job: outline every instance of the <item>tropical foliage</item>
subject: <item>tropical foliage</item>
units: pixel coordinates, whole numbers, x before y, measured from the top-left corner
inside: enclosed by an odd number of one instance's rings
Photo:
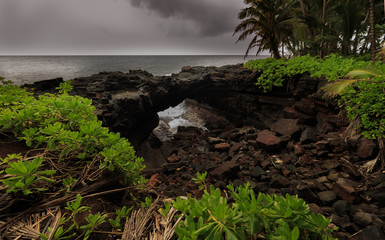
[[[235,29],[234,34],[239,33],[238,41],[246,40],[250,35],[250,43],[245,54],[246,56],[253,47],[258,47],[257,54],[264,50],[268,50],[274,58],[278,58],[284,55],[293,56],[309,55],[323,57],[331,53],[339,53],[343,55],[353,55],[370,53],[372,45],[376,49],[382,41],[384,30],[381,26],[384,22],[384,1],[380,0],[363,1],[359,0],[244,0],[246,7],[240,10],[238,17],[241,21]]]
[[[232,239],[236,240],[247,239],[255,239],[258,237],[269,239],[286,239],[290,240],[305,239],[335,239],[330,235],[334,229],[327,228],[332,221],[319,214],[316,215],[310,211],[309,207],[304,200],[287,194],[285,197],[274,195],[272,196],[260,193],[257,197],[248,183],[246,185],[235,188],[230,185],[228,187],[233,203],[229,203],[219,190],[210,185],[209,190],[204,190],[204,194],[200,200],[191,197],[183,198],[179,197],[171,204],[167,204],[165,209],[161,209],[161,213],[169,211],[171,205],[183,214],[184,218],[175,230],[179,239],[187,240],[196,239]]]
[[[258,76],[256,84],[259,87],[265,92],[271,91],[273,87],[281,87],[284,83],[286,79],[292,78],[298,74],[307,73],[312,77],[325,78],[330,81],[335,81],[344,76],[353,69],[362,68],[368,68],[371,66],[371,62],[358,60],[351,58],[345,58],[336,54],[331,54],[322,59],[315,58],[308,55],[294,58],[288,60],[282,59],[277,60],[270,58],[252,61],[248,61],[245,65],[246,68],[256,71]],[[381,67],[382,63],[376,63],[376,67]]]
[[[28,147],[44,147],[46,154],[54,155],[60,161],[74,161],[79,164],[95,161],[100,163],[99,168],[102,170],[107,169],[121,173],[128,183],[136,184],[144,181],[140,175],[141,171],[144,167],[142,163],[143,159],[136,157],[135,152],[128,140],[120,137],[119,133],[112,133],[104,127],[94,114],[94,108],[91,104],[91,100],[76,96],[71,96],[67,93],[71,88],[68,82],[62,84],[57,95],[51,94],[45,94],[35,98],[25,90],[8,82],[2,81],[0,87],[0,133],[13,135],[18,139],[25,142]],[[55,172],[37,171],[43,163],[43,157],[31,162],[27,161],[20,161],[13,163],[8,163],[11,168],[4,170],[10,174],[15,175],[12,179],[4,180],[5,184],[11,185],[10,191],[22,190],[26,195],[31,192],[25,188],[40,179],[49,180],[44,175],[50,175]],[[17,179],[21,179],[17,183],[13,183]]]

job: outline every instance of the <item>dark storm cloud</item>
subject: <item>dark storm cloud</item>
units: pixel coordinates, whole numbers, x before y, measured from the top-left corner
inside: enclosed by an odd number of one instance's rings
[[[196,25],[197,32],[195,34],[199,36],[208,36],[210,37],[219,36],[225,33],[232,32],[237,22],[236,16],[241,6],[241,1],[234,0],[230,1],[216,0],[129,0],[134,7],[147,9],[157,13],[157,14],[163,18],[174,18],[182,20],[192,20]],[[185,35],[183,32],[179,35]]]
[[[243,54],[245,47],[240,44],[234,45],[236,39],[231,36],[234,28],[238,22],[236,16],[242,5],[243,0],[101,0],[0,0],[0,55],[15,54],[150,54]]]

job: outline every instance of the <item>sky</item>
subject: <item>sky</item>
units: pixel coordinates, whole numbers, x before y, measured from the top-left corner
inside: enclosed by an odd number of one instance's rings
[[[235,27],[239,22],[237,15],[240,9],[244,7],[243,0],[0,0],[0,55],[102,55],[188,55],[193,54],[202,55],[244,55],[248,42],[240,42],[236,44],[237,36],[232,36]]]

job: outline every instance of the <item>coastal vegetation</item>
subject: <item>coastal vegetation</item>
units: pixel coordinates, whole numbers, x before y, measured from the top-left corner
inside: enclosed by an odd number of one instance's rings
[[[166,209],[161,209],[162,214],[166,217],[172,206],[182,214],[181,221],[175,230],[179,238],[178,239],[190,240],[195,239],[211,239],[215,240],[226,239],[254,239],[257,237],[261,237],[272,240],[285,239],[289,240],[306,239],[327,239],[332,240],[331,232],[337,229],[328,228],[331,221],[320,214],[315,214],[311,212],[309,207],[303,199],[287,194],[285,197],[276,195],[271,196],[259,192],[258,197],[247,182],[244,186],[237,187],[227,186],[230,194],[229,198],[234,200],[230,204],[225,197],[223,192],[213,186],[207,187],[204,180],[206,173],[201,175],[198,171],[195,181],[204,191],[203,196],[198,200],[189,196],[186,198],[177,197],[172,203],[166,203]]]
[[[47,232],[41,232],[41,239],[72,239],[75,235],[88,239],[95,228],[106,221],[107,214],[95,213],[90,213],[85,217],[86,223],[80,226],[77,220],[80,214],[86,212],[92,208],[81,205],[82,196],[78,193],[74,202],[70,201],[73,191],[82,185],[110,181],[124,181],[125,185],[141,187],[146,181],[141,175],[141,171],[144,167],[142,158],[137,157],[133,148],[127,139],[120,137],[120,133],[113,133],[103,126],[94,113],[95,108],[91,104],[91,100],[77,96],[72,96],[67,93],[72,89],[69,81],[61,84],[55,95],[47,93],[36,97],[26,90],[1,79],[0,92],[0,133],[3,138],[24,142],[28,152],[22,155],[17,153],[11,154],[0,160],[1,169],[0,173],[3,193],[1,197],[2,201],[1,210],[7,212],[14,202],[33,199],[32,206],[37,203],[43,204],[52,201],[64,201],[67,206],[63,210],[69,212],[62,215],[58,213],[55,224],[49,227]],[[116,213],[118,217],[109,220],[112,226],[119,229],[122,218],[126,217],[131,209],[124,208]],[[4,222],[1,222],[1,228],[5,227]],[[28,208],[29,203],[20,210]],[[36,238],[32,233],[31,238]]]
[[[323,78],[331,82],[323,88],[325,98],[337,98],[340,107],[345,109],[348,117],[351,122],[350,130],[359,128],[362,135],[369,139],[376,139],[379,143],[380,151],[377,158],[370,162],[364,167],[367,172],[371,172],[378,161],[384,166],[384,148],[383,139],[385,136],[385,100],[384,96],[385,78],[385,66],[381,60],[374,63],[353,58],[348,58],[340,56],[336,54],[331,54],[322,59],[314,57],[308,55],[287,60],[283,59],[275,59],[271,58],[259,60],[253,60],[245,63],[245,67],[253,70],[258,74],[256,85],[265,92],[272,91],[273,87],[281,87],[300,74],[307,73],[310,77]]]
[[[330,220],[321,215],[312,213],[304,200],[288,195],[284,197],[276,195],[256,194],[247,183],[239,187],[227,186],[235,202],[223,197],[224,192],[206,184],[207,173],[199,174],[193,179],[204,196],[198,199],[190,197],[186,199],[178,198],[171,203],[165,202],[164,209],[154,203],[151,197],[140,198],[133,197],[135,203],[121,208],[110,214],[94,210],[83,200],[81,184],[95,184],[113,179],[122,180],[133,189],[143,187],[146,180],[141,177],[142,163],[143,159],[136,157],[135,152],[127,140],[101,126],[101,122],[97,120],[90,100],[77,96],[72,96],[67,93],[71,90],[70,82],[62,83],[55,94],[48,93],[36,97],[24,89],[2,80],[0,105],[1,107],[0,122],[2,136],[24,142],[28,150],[25,154],[11,154],[1,160],[2,169],[1,176],[4,194],[2,198],[6,204],[2,209],[7,210],[14,202],[23,201],[27,196],[34,199],[33,204],[46,206],[47,202],[64,203],[64,209],[58,206],[54,222],[44,230],[31,236],[38,236],[43,239],[71,239],[75,238],[90,239],[101,226],[113,234],[121,234],[126,227],[128,219],[133,208],[152,209],[156,206],[167,221],[180,223],[174,226],[175,232],[180,239],[250,239],[256,236],[263,236],[267,239],[334,239],[330,233],[336,229],[330,228]],[[2,228],[9,226],[16,217],[6,224],[2,223]],[[111,177],[110,172],[114,172],[115,177]]]

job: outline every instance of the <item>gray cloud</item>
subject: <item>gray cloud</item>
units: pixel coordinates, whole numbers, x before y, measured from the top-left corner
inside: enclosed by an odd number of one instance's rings
[[[163,18],[175,18],[181,20],[192,20],[196,25],[197,32],[194,33],[198,36],[205,36],[212,37],[219,36],[225,33],[232,32],[234,29],[237,22],[236,16],[242,5],[242,1],[240,0],[225,1],[221,0],[127,0],[131,2],[132,6],[139,8],[147,9],[156,13]],[[174,29],[174,33],[179,31],[181,36],[185,35],[185,31]]]
[[[236,39],[230,36],[237,22],[236,16],[242,5],[242,0],[101,0],[0,0],[0,55],[15,54],[132,54],[243,54],[246,47],[241,44],[234,45]]]

